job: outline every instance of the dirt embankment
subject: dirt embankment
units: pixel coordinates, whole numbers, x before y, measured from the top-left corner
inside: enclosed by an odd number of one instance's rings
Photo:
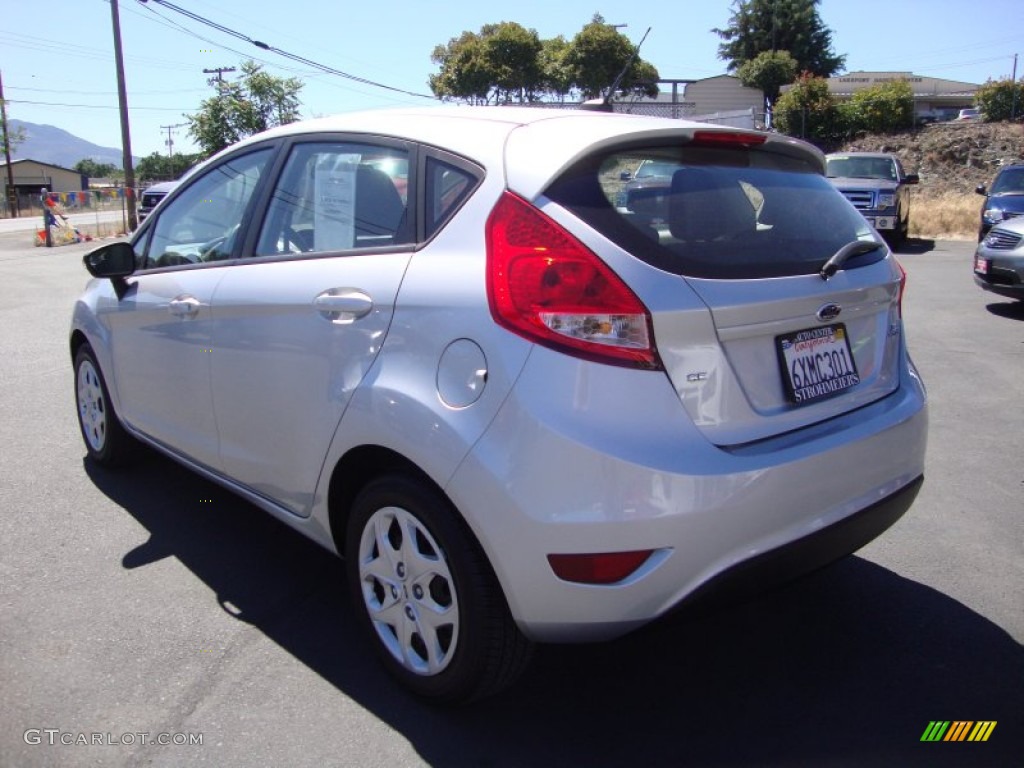
[[[990,183],[1000,165],[1024,162],[1024,124],[996,123],[940,123],[901,133],[889,135],[865,135],[843,145],[839,151],[883,151],[897,154],[908,173],[918,172],[921,180],[917,193],[924,199],[943,196],[949,193],[972,194],[977,184]]]

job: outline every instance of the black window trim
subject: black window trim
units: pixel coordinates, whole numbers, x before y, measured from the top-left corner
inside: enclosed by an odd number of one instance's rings
[[[242,218],[246,234],[235,243],[231,258],[205,263],[174,265],[137,271],[146,275],[174,271],[252,265],[284,261],[347,257],[381,253],[419,251],[433,241],[476,191],[486,178],[486,171],[480,164],[442,148],[399,137],[380,134],[345,131],[305,133],[273,139],[246,146],[220,158],[175,188],[169,196],[178,196],[217,166],[258,150],[271,149],[273,153]],[[292,151],[297,145],[352,143],[404,150],[408,154],[409,180],[407,191],[407,217],[405,225],[412,236],[409,242],[401,244],[308,253],[271,254],[260,256],[254,254],[272,199]],[[456,206],[446,213],[428,238],[426,231],[426,167],[429,158],[465,171],[473,181]],[[132,237],[133,247],[145,238],[147,251],[151,240],[149,233],[169,205],[163,205],[157,213],[151,214]],[[148,255],[144,250],[143,259]]]
[[[283,138],[278,157],[267,185],[261,192],[256,218],[260,226],[250,226],[240,252],[247,255],[235,259],[232,263],[237,265],[262,264],[284,261],[339,258],[377,253],[406,252],[418,248],[418,239],[414,236],[409,242],[391,245],[323,251],[308,253],[294,253],[255,255],[255,250],[269,211],[273,192],[277,187],[293,149],[297,146],[309,144],[333,144],[352,143],[401,150],[407,153],[409,166],[409,182],[406,206],[407,214],[404,228],[413,233],[417,232],[418,209],[413,192],[415,181],[418,177],[418,157],[421,148],[414,141],[380,134],[345,131],[347,132],[322,132],[298,134]]]
[[[186,180],[168,194],[168,198],[176,198],[192,187],[216,168],[226,163],[259,151],[271,150],[266,167],[267,171],[257,182],[257,188],[247,204],[240,221],[247,231],[252,231],[248,225],[253,219],[257,212],[261,211],[260,204],[269,186],[269,180],[278,173],[281,160],[281,139],[274,139],[246,146],[220,158]],[[236,240],[231,258],[202,263],[173,265],[146,269],[137,269],[136,274],[157,274],[172,271],[215,268],[231,265],[243,260],[238,257],[242,244]],[[130,242],[134,248],[140,241],[145,240],[145,245],[141,257],[143,264],[148,258],[148,252],[152,242],[152,234],[162,217],[173,203],[174,199],[169,199],[155,213],[148,216],[144,224],[134,234]]]

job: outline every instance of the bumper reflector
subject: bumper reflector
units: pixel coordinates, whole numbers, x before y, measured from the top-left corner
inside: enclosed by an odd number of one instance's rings
[[[551,554],[547,556],[550,565],[556,576],[565,581],[589,584],[612,584],[622,581],[642,566],[648,559],[654,550],[580,554]]]

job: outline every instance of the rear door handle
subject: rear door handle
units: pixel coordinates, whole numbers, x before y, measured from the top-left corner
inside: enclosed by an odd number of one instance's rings
[[[360,290],[352,288],[335,288],[322,292],[313,299],[313,307],[324,318],[338,324],[348,324],[370,313],[373,308],[373,302],[370,296]]]
[[[201,306],[201,302],[193,296],[183,295],[171,300],[168,306],[172,315],[183,318],[196,316]]]

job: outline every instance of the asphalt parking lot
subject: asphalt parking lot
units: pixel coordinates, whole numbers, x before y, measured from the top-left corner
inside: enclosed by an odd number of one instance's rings
[[[0,510],[0,766],[588,766],[1024,766],[1024,305],[981,292],[970,279],[971,242],[912,241],[899,256],[910,277],[904,307],[911,352],[929,388],[931,425],[926,483],[912,510],[885,535],[854,556],[775,593],[715,615],[672,619],[610,644],[541,648],[525,677],[505,695],[456,711],[426,707],[391,684],[354,628],[339,561],[251,506],[158,456],[148,457],[130,473],[114,474],[88,464],[77,428],[66,336],[73,300],[88,278],[80,262],[86,244],[32,249],[16,234],[0,236],[0,386]],[[921,742],[922,733],[935,721],[995,721],[988,742]]]

